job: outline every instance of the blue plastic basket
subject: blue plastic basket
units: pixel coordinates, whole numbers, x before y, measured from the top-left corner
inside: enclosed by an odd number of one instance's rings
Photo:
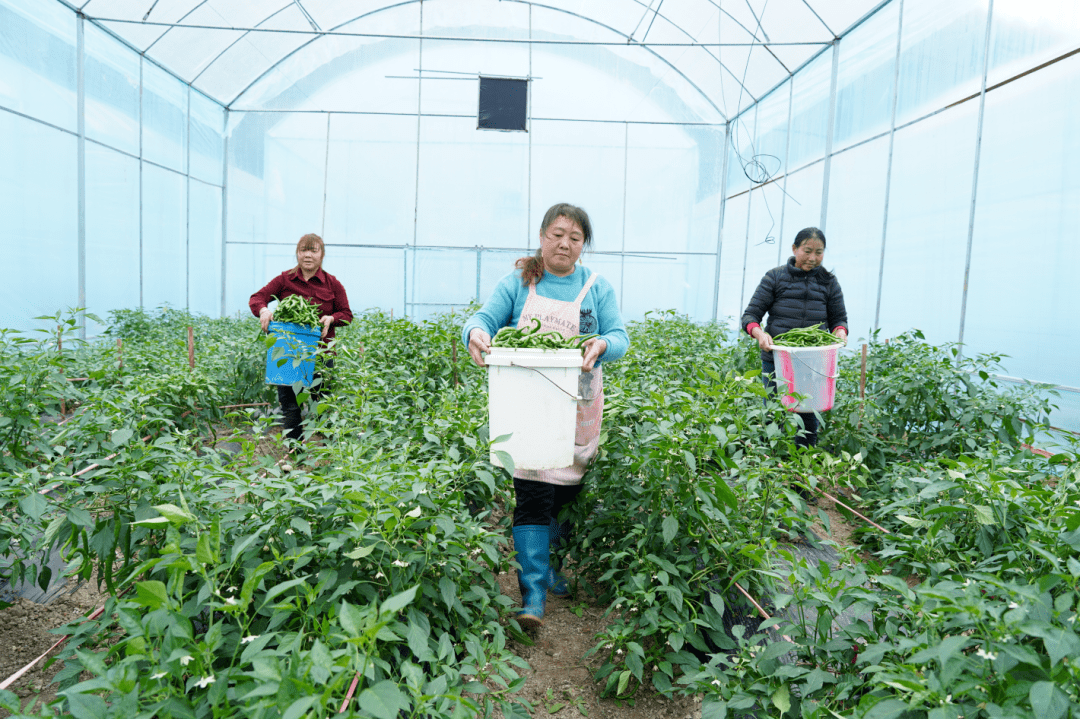
[[[267,383],[273,385],[291,385],[299,381],[305,386],[310,386],[313,380],[314,368],[314,359],[321,333],[320,329],[292,323],[270,322],[268,332],[276,338],[275,344],[267,350],[266,369],[265,374]],[[275,359],[275,353],[280,350]]]

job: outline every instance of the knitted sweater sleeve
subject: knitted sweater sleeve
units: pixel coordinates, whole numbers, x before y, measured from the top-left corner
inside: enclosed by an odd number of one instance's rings
[[[628,350],[630,342],[618,306],[617,298],[613,288],[604,277],[598,277],[594,285],[594,290],[597,294],[596,300],[597,306],[597,318],[600,338],[606,341],[608,347],[599,359],[603,363],[614,361],[623,357]]]
[[[517,288],[522,285],[519,273],[510,273],[500,281],[489,298],[480,311],[467,320],[462,331],[462,343],[468,347],[470,332],[476,328],[481,328],[490,336],[494,336],[499,329],[508,325],[514,314],[514,304],[519,293]]]

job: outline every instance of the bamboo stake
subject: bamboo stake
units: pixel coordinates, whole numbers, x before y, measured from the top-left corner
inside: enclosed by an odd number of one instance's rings
[[[58,352],[60,356],[61,364],[62,366],[62,354],[63,350],[62,343],[62,325],[57,325],[57,340]],[[60,405],[62,415],[67,415],[66,406],[66,402],[64,398],[61,398]],[[60,372],[63,372],[62,368]]]
[[[72,475],[72,479],[100,467],[100,464],[95,463]],[[39,494],[45,494],[60,486],[60,484],[56,484],[49,487],[39,490]],[[101,461],[109,461],[117,457],[119,453],[114,453]],[[148,435],[140,440],[143,442],[148,442],[152,435]]]
[[[123,369],[123,347],[122,338],[117,338],[117,353],[119,364],[118,369],[121,373]]]
[[[750,594],[736,581],[734,585],[743,595],[757,610],[766,621],[772,618]],[[781,637],[785,640],[793,644],[795,644],[788,635],[781,634]]]
[[[866,373],[868,346],[865,342],[862,346],[861,355],[860,393],[860,399],[865,399]]]
[[[891,532],[877,524],[860,513],[856,510],[837,499],[831,495],[819,489],[817,491],[823,496],[848,510],[885,534],[892,534]]]
[[[7,678],[0,685],[0,690],[6,690],[10,685],[16,681],[30,670],[39,662],[67,641],[70,635],[65,635],[56,642],[42,654],[24,667]],[[101,616],[105,608],[104,604],[83,621],[91,621]]]
[[[194,344],[193,327],[188,325],[187,330],[187,343],[188,353],[189,369],[193,370],[195,366],[194,353]]]
[[[354,677],[349,688],[345,699],[338,713],[345,713],[357,687],[360,676],[360,672],[357,672]]]

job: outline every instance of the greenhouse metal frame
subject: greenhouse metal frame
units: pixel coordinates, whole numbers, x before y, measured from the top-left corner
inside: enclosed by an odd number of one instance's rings
[[[965,353],[1005,352],[1006,380],[1047,382],[1061,393],[1057,425],[1080,430],[1080,367],[1065,282],[1079,192],[1066,170],[1080,150],[1069,140],[1069,84],[1080,80],[1080,11],[1053,1],[966,0],[943,7],[928,0],[834,3],[793,0],[723,3],[713,0],[566,2],[411,0],[363,4],[313,0],[267,3],[0,0],[0,61],[10,82],[0,93],[0,126],[9,170],[5,174],[8,255],[19,265],[43,254],[53,264],[47,284],[27,273],[4,289],[7,326],[30,327],[34,316],[77,305],[103,316],[110,309],[168,304],[214,315],[242,311],[247,294],[287,264],[296,236],[312,230],[327,236],[328,260],[363,306],[376,305],[417,318],[484,298],[515,257],[534,249],[539,215],[553,201],[581,202],[598,220],[598,248],[586,260],[613,282],[627,318],[668,306],[701,321],[738,317],[762,272],[782,261],[795,230],[817,224],[830,238],[829,260],[845,284],[854,338],[918,328],[933,343],[957,342]],[[530,82],[528,132],[470,135],[479,76],[522,77]],[[595,98],[572,94],[564,105],[552,98],[583,65],[603,79]],[[567,164],[581,161],[584,177],[558,186]],[[369,180],[363,171],[372,156],[387,175]],[[445,176],[467,165],[460,188]],[[370,196],[371,204],[354,210],[355,196]]]

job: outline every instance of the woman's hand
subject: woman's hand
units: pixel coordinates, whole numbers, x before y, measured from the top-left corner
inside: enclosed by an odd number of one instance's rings
[[[491,336],[482,329],[478,327],[471,330],[469,336],[468,351],[475,364],[480,367],[484,367],[485,363],[482,354],[490,351]]]
[[[594,367],[596,362],[606,350],[608,345],[606,341],[598,337],[595,337],[585,341],[582,345],[584,352],[582,366],[583,371],[591,371]]]
[[[841,327],[837,327],[832,333],[836,336],[846,345],[847,341],[847,332],[845,328]]]
[[[773,347],[773,338],[759,326],[754,329],[752,336],[758,341],[759,347],[762,351],[772,351]]]
[[[322,325],[321,337],[325,337],[334,319],[333,315],[324,315],[320,317],[320,322]]]
[[[265,307],[260,311],[259,320],[262,330],[264,333],[268,331],[268,327],[273,318],[273,312],[269,308]]]

